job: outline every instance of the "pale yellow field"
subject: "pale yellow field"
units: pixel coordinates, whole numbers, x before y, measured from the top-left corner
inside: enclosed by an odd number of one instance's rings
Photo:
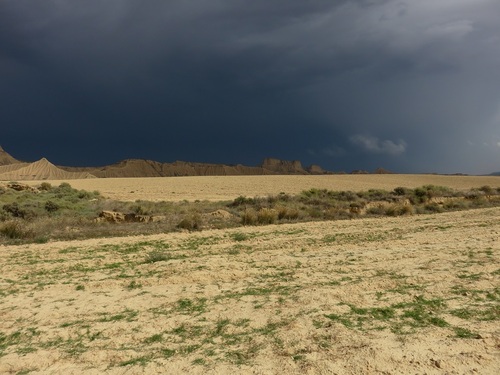
[[[446,186],[456,189],[468,189],[488,185],[492,187],[500,187],[500,177],[490,176],[452,176],[430,175],[333,175],[311,176],[230,176],[188,177],[96,179],[71,180],[67,181],[76,189],[99,190],[103,195],[114,199],[125,200],[179,201],[184,200],[230,200],[242,195],[249,197],[273,195],[283,192],[293,194],[312,188],[335,190],[347,190],[358,191],[372,189],[380,189],[391,190],[400,186],[412,188],[429,184]],[[61,181],[47,181],[57,186]],[[40,181],[28,182],[33,185],[39,185]]]
[[[0,246],[0,374],[378,374],[498,374],[500,362],[500,207],[439,214],[288,224],[131,237]],[[69,180],[74,188],[99,191],[114,199],[181,200],[225,200],[237,197],[299,192],[313,187],[340,190],[392,189],[398,186],[414,187],[429,184],[465,189],[486,185],[500,187],[500,178],[414,175],[345,175],[333,176],[196,177],[170,178]],[[62,181],[50,181],[54,186]]]

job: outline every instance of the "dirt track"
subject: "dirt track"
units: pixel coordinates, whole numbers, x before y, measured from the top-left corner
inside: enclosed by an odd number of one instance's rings
[[[162,374],[166,373],[223,374],[378,374],[497,374],[500,367],[500,332],[498,323],[500,294],[500,208],[434,215],[297,224],[136,237],[0,247],[0,373],[67,374]]]

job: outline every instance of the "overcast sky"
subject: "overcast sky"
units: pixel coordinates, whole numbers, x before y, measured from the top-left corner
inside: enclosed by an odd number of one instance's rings
[[[0,0],[0,145],[18,159],[32,161],[44,157],[59,165],[106,165],[127,158],[141,158],[167,162],[178,160],[255,165],[265,157],[301,160],[305,166],[314,163],[332,171],[371,170],[381,167],[398,172],[487,173],[500,170],[500,0],[251,0],[43,0]]]

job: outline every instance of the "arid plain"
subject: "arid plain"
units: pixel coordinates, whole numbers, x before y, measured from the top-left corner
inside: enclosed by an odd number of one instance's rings
[[[500,207],[446,213],[260,226],[128,237],[0,246],[0,374],[183,374],[497,374],[500,367]],[[190,177],[175,178],[70,180],[74,188],[99,191],[108,198],[127,200],[221,200],[284,193],[295,194],[310,188],[341,190],[393,189],[398,186],[413,187],[431,184],[463,189],[487,185],[500,188],[500,177],[412,175],[336,175],[320,176]]]
[[[372,189],[378,189],[391,190],[400,186],[411,188],[430,184],[449,187],[455,189],[466,189],[475,188],[485,185],[493,187],[500,187],[500,178],[496,176],[454,176],[434,175],[372,174],[346,175],[318,175],[314,176],[293,175],[245,176],[169,177],[147,178],[107,178],[70,180],[71,185],[76,188],[91,191],[96,190],[105,196],[114,199],[132,201],[140,199],[155,201],[208,200],[212,201],[231,200],[239,196],[245,196],[249,197],[273,195],[282,192],[290,194],[296,194],[312,188],[342,191],[350,190],[357,191]],[[63,180],[47,180],[50,184],[59,185]],[[41,181],[32,181],[30,185],[38,185]]]

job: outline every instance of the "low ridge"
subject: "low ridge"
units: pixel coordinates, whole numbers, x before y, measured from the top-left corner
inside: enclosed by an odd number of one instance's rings
[[[23,180],[56,180],[77,179],[94,178],[96,177],[86,172],[68,172],[55,166],[55,165],[49,162],[46,158],[43,158],[38,161],[31,163],[20,163],[5,167],[0,167],[0,176],[0,180],[16,181]],[[7,169],[11,166],[10,170],[3,171],[1,168]]]
[[[74,167],[56,166],[45,158],[33,163],[26,163],[18,161],[0,147],[0,180],[43,180],[50,179],[54,180],[65,179],[93,178],[152,177],[197,176],[271,175],[285,175],[296,174],[300,175],[315,174],[325,174],[332,173],[324,170],[319,165],[314,165],[304,168],[299,160],[290,161],[273,158],[265,158],[260,166],[231,165],[177,161],[170,163],[163,163],[155,161],[142,159],[127,159],[111,165],[100,167]]]
[[[162,177],[185,176],[220,176],[255,175],[274,175],[281,174],[285,175],[294,174],[325,174],[329,173],[318,166],[314,165],[304,169],[299,161],[288,161],[272,158],[266,158],[259,167],[245,166],[240,164],[234,165],[217,164],[177,161],[170,163],[163,163],[150,160],[138,159],[127,159],[119,162],[112,165],[94,168],[90,167],[62,167],[64,170],[74,172],[87,172],[97,177],[115,178],[126,177]]]
[[[9,165],[14,164],[21,163],[21,162],[17,160],[9,154],[0,146],[0,166]]]

